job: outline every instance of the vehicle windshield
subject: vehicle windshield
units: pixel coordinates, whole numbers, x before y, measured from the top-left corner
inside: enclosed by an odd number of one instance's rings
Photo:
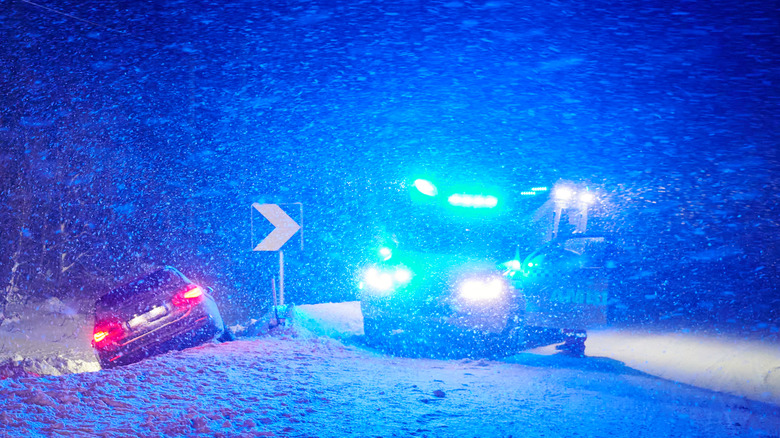
[[[543,203],[547,196],[540,195],[532,199],[526,198],[515,200],[504,197],[497,199],[497,204],[494,208],[454,205],[449,201],[453,198],[425,199],[420,203],[413,191],[409,194],[403,193],[397,197],[396,208],[389,209],[382,222],[385,244],[393,245],[402,250],[428,253],[451,254],[500,259],[510,256],[528,231],[529,211]]]
[[[506,232],[509,226],[498,219],[486,220],[474,219],[470,221],[429,213],[417,212],[417,214],[405,216],[389,229],[398,248],[403,250],[444,254],[449,253],[487,256],[512,250],[513,239]]]

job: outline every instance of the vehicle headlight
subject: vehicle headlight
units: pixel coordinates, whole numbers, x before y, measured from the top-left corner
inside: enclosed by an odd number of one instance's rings
[[[393,275],[394,280],[400,284],[404,284],[409,282],[411,278],[411,271],[404,267],[398,267],[395,271]]]
[[[486,277],[482,278],[471,278],[465,279],[458,285],[458,293],[460,297],[469,301],[482,302],[496,300],[504,296],[507,290],[507,285],[505,280],[501,277]]]
[[[404,285],[410,281],[412,277],[412,272],[407,268],[403,266],[389,267],[388,268],[372,266],[366,269],[363,274],[363,280],[365,285],[372,291],[382,293],[388,293]]]
[[[381,271],[375,267],[371,267],[366,270],[364,274],[364,279],[367,285],[371,288],[380,291],[389,291],[393,285],[393,277],[389,272]]]

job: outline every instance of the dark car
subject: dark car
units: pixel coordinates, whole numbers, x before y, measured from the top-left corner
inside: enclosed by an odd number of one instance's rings
[[[175,268],[167,266],[109,292],[96,301],[94,313],[95,321],[92,344],[96,351],[100,364],[104,369],[135,362],[149,356],[202,344],[218,337],[224,340],[231,338],[231,333],[225,326],[215,301],[207,290],[191,281]]]

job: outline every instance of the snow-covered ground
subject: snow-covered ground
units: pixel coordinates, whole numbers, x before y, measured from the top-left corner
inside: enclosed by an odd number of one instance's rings
[[[596,330],[589,332],[586,354],[592,358],[607,358],[622,362],[628,367],[655,376],[698,387],[745,397],[754,400],[780,405],[780,343],[774,338],[761,340],[724,333],[703,333],[632,327]],[[340,338],[362,335],[362,318],[358,302],[348,302],[296,307],[296,316],[300,326],[309,328],[322,335]],[[529,354],[545,356],[558,354],[553,346],[530,349]]]
[[[659,377],[699,387],[741,396],[754,400],[780,405],[780,343],[741,338],[731,334],[662,332],[634,329],[595,330],[590,336],[587,345],[587,354],[591,356],[608,357],[622,362],[629,367]]]
[[[0,325],[0,377],[24,372],[42,375],[57,375],[101,370],[91,346],[91,342],[93,320],[91,316],[79,311],[55,298],[51,298],[42,302],[30,303],[25,307],[13,305],[6,309],[8,317],[4,319]]]
[[[387,356],[361,345],[362,322],[357,302],[297,306],[287,327],[224,344],[210,344],[153,358],[115,370],[43,376],[22,373],[0,380],[0,436],[470,436],[762,436],[780,436],[780,409],[776,403],[778,354],[761,343],[730,343],[723,338],[700,338],[678,334],[656,334],[611,330],[593,332],[588,342],[588,358],[578,359],[559,355],[547,347],[521,353],[503,361],[418,359]],[[67,358],[90,356],[89,331],[78,326],[78,316],[54,301],[49,308],[38,307],[45,320],[30,310],[27,318],[4,323],[0,332],[4,357],[15,356],[22,367],[39,374],[56,374],[42,363],[59,364],[59,372],[96,370],[94,359],[68,365]],[[755,384],[764,375],[766,385]]]

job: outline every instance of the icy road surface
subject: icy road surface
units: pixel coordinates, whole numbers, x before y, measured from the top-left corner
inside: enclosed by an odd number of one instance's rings
[[[7,437],[34,436],[228,436],[338,437],[343,436],[515,437],[592,436],[668,437],[779,436],[780,414],[776,407],[655,378],[623,366],[620,362],[601,358],[574,359],[556,356],[541,356],[518,363],[475,360],[449,361],[390,357],[324,337],[300,335],[293,329],[283,333],[222,344],[211,344],[154,358],[114,370],[45,377],[14,377],[0,380],[0,435]]]

